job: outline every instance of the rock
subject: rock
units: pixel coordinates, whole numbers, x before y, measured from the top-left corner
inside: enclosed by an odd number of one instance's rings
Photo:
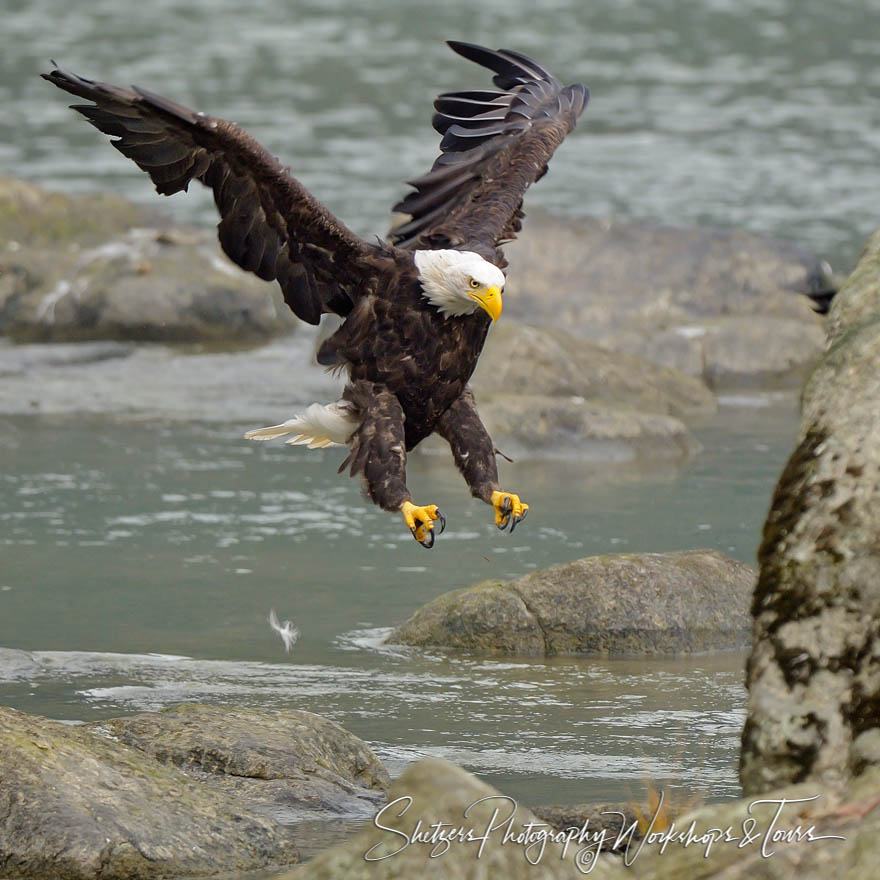
[[[118,235],[96,247],[80,251],[24,249],[0,256],[0,271],[13,281],[0,291],[0,332],[20,340],[48,342],[108,339],[177,342],[212,341],[254,341],[291,330],[296,322],[276,287],[240,271],[221,254],[212,235],[198,234],[180,239],[147,228]]]
[[[164,764],[172,765],[192,774],[199,780],[235,794],[255,809],[286,821],[306,810],[311,817],[316,810],[345,815],[370,815],[383,800],[389,784],[388,774],[368,745],[333,721],[300,709],[274,711],[189,704],[180,704],[156,713],[147,713],[99,722],[92,726],[123,743],[143,751]]]
[[[593,219],[558,218],[532,210],[518,240],[504,247],[511,267],[505,293],[505,314],[531,323],[562,328],[608,348],[633,353],[706,379],[710,384],[753,384],[803,369],[821,352],[821,322],[805,295],[829,288],[830,267],[816,257],[787,243],[739,231],[687,229]]]
[[[718,317],[690,324],[644,331],[630,330],[615,333],[603,338],[602,343],[612,349],[639,355],[649,361],[678,369],[689,375],[700,378],[711,388],[782,386],[801,384],[805,367],[815,360],[821,350],[825,332],[819,324],[770,316],[758,318],[751,317]]]
[[[0,681],[11,681],[30,677],[37,674],[41,671],[40,661],[30,653],[25,651],[7,648],[0,648]]]
[[[516,458],[536,456],[549,457],[575,456],[580,460],[623,462],[649,458],[684,459],[698,451],[699,443],[681,421],[672,417],[591,403],[580,397],[558,397],[510,393],[478,398],[480,416],[497,447],[507,455]]]
[[[296,323],[275,285],[264,282],[234,266],[221,252],[214,233],[183,229],[164,230],[160,215],[111,196],[64,196],[12,178],[0,177],[0,334],[23,340],[47,342],[109,339],[182,342],[205,341],[253,341],[289,331]]]
[[[630,848],[631,868],[620,865],[605,880],[679,880],[686,877],[713,880],[826,880],[831,876],[853,880],[874,880],[880,855],[880,772],[876,767],[843,789],[820,790],[814,782],[778,789],[761,797],[770,802],[760,803],[753,797],[711,804],[674,820],[674,828],[655,826],[657,836],[652,844],[649,834],[640,853],[636,846]],[[694,822],[694,836],[708,835],[703,841],[684,846],[673,836],[665,847],[661,834],[685,834]],[[711,840],[728,830],[733,840]],[[749,844],[744,839],[745,831],[754,836]]]
[[[395,878],[441,877],[445,880],[477,880],[481,878],[504,878],[508,880],[551,880],[581,876],[574,862],[575,847],[570,847],[564,856],[561,844],[548,841],[542,854],[537,843],[532,849],[511,840],[502,844],[506,827],[512,836],[529,834],[527,824],[537,822],[533,815],[459,767],[439,759],[425,759],[410,766],[393,785],[387,806],[355,837],[321,853],[301,867],[282,876],[278,880],[379,880]],[[498,826],[497,830],[490,832],[481,852],[479,841],[464,842],[452,841],[448,845],[415,841],[410,844],[418,823],[422,835],[431,835],[433,823],[448,823],[444,830],[472,829],[473,836],[485,834],[489,826]],[[609,856],[601,856],[592,873],[592,877],[607,878],[612,867]],[[547,828],[541,822],[532,832]],[[505,821],[516,807],[508,826]],[[530,865],[529,856],[537,863]]]
[[[755,574],[750,567],[715,551],[700,550],[661,554],[628,554],[588,557],[536,572],[506,583],[491,581],[440,595],[391,633],[387,641],[392,644],[444,646],[489,653],[570,654],[636,654],[683,653],[740,648],[748,645],[750,622],[748,611]]]
[[[803,389],[800,439],[776,487],[759,552],[760,574],[754,601],[754,646],[748,667],[748,716],[743,735],[741,782],[747,794],[806,779],[821,785],[838,784],[878,763],[877,732],[880,727],[880,420],[880,322],[880,230],[871,239],[860,263],[830,306],[828,349],[811,373]]]
[[[65,251],[72,247],[94,246],[135,227],[153,226],[162,223],[159,212],[139,207],[116,196],[99,194],[70,196],[48,191],[34,184],[0,174],[0,259],[25,247],[48,247],[52,252]]]
[[[245,871],[273,864],[290,864],[298,858],[288,829],[253,814],[236,797],[196,783],[179,770],[165,767],[146,755],[96,735],[91,731],[0,707],[0,875],[9,880],[78,880],[82,878],[139,878],[212,874],[222,871]]]
[[[527,326],[506,320],[506,316],[491,331],[471,383],[481,402],[499,393],[540,395],[564,398],[579,397],[587,401],[640,412],[672,416],[680,418],[716,412],[716,400],[703,382],[670,368],[661,368],[639,357],[610,351],[559,330]]]

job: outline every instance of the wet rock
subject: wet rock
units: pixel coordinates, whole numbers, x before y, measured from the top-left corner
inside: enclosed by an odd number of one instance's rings
[[[305,865],[283,876],[278,880],[380,880],[394,878],[441,877],[445,880],[476,880],[489,877],[511,880],[551,880],[580,876],[574,862],[574,847],[563,856],[561,845],[549,841],[542,855],[536,846],[527,852],[537,864],[527,861],[526,846],[512,842],[502,843],[505,828],[489,833],[481,853],[479,841],[466,842],[452,841],[446,849],[442,844],[410,842],[418,822],[423,834],[430,835],[432,823],[447,823],[447,829],[471,828],[475,835],[482,835],[490,825],[503,823],[515,806],[509,828],[512,835],[527,833],[526,824],[537,821],[533,815],[459,767],[441,760],[427,759],[411,765],[394,784],[389,796],[389,805],[355,837],[319,854]],[[602,856],[591,876],[606,878],[612,856]]]
[[[0,681],[10,681],[20,679],[25,679],[37,674],[41,671],[41,665],[39,660],[28,652],[20,650],[0,647]]]
[[[316,810],[345,815],[370,815],[384,799],[389,783],[388,774],[368,745],[333,721],[301,710],[258,710],[190,704],[180,704],[157,713],[147,713],[101,722],[92,726],[162,762],[193,774],[198,780],[234,794],[257,810],[287,821],[307,811],[312,816]]]
[[[539,571],[505,583],[490,581],[442,595],[423,607],[387,638],[390,644],[446,646],[480,652],[547,654],[645,654],[697,652],[747,647],[750,627],[748,609],[756,573],[748,566],[715,551],[699,550],[664,554],[628,554],[588,557]]]
[[[236,797],[196,783],[179,770],[165,767],[150,757],[86,730],[0,707],[0,875],[9,880],[78,880],[82,878],[139,878],[214,874],[223,871],[244,871],[269,865],[294,863],[298,857],[288,829],[253,814]]]
[[[880,230],[871,238],[858,266],[831,305],[827,351],[811,373],[803,390],[799,441],[777,485],[759,553],[760,575],[754,599],[754,646],[748,667],[748,716],[743,735],[741,778],[745,792],[762,792],[779,785],[806,780],[823,785],[836,784],[880,762],[876,744],[880,722],[880,414],[880,322]]]
[[[520,237],[504,249],[510,261],[509,280],[505,290],[505,314],[531,323],[559,327],[609,348],[632,353],[704,378],[714,385],[760,382],[807,367],[821,351],[821,320],[812,310],[807,294],[829,289],[830,268],[818,258],[787,243],[739,231],[687,229],[593,219],[560,218],[532,211]],[[778,334],[782,334],[781,353],[773,347]],[[801,331],[800,345],[789,343]]]

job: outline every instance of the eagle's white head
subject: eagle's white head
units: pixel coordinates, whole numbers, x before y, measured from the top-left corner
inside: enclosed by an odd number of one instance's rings
[[[506,278],[500,269],[474,252],[451,250],[415,250],[414,257],[424,295],[445,317],[473,314],[478,308],[482,308],[496,321],[502,312],[502,291]]]

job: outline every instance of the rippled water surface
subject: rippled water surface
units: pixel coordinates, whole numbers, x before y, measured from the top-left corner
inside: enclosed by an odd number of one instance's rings
[[[391,3],[338,0],[249,4],[224,0],[91,0],[86,4],[47,0],[6,0],[0,38],[0,168],[66,190],[113,190],[154,205],[157,198],[135,167],[104,144],[100,135],[66,109],[67,98],[36,77],[51,57],[83,75],[144,86],[245,125],[360,234],[385,233],[389,207],[404,192],[400,182],[426,171],[436,151],[437,137],[430,129],[430,102],[440,90],[487,85],[483,70],[451,54],[441,40],[455,38],[520,49],[548,63],[563,79],[587,82],[594,97],[582,124],[553,161],[551,172],[529,197],[532,202],[565,212],[745,228],[805,243],[845,270],[878,220],[880,133],[880,4],[877,0],[645,0],[433,2]],[[211,200],[191,195],[174,199],[174,215],[214,223]]]
[[[735,764],[744,697],[741,655],[659,660],[479,659],[382,647],[387,630],[438,593],[489,577],[505,578],[590,553],[714,547],[751,561],[772,486],[793,435],[793,401],[768,398],[772,406],[726,409],[697,432],[705,451],[681,471],[611,469],[570,461],[520,461],[504,470],[533,505],[533,515],[513,536],[496,531],[484,506],[469,498],[446,456],[413,456],[409,483],[445,510],[450,526],[430,554],[415,544],[397,520],[362,502],[357,483],[335,476],[338,452],[249,445],[238,423],[121,421],[101,416],[10,416],[0,419],[3,472],[0,477],[0,645],[39,651],[40,672],[0,685],[0,703],[61,718],[97,718],[186,700],[292,706],[328,714],[373,744],[394,773],[419,755],[445,755],[528,801],[623,800],[642,791],[647,780],[716,798],[737,792]],[[270,607],[299,624],[303,635],[289,656],[266,622]]]

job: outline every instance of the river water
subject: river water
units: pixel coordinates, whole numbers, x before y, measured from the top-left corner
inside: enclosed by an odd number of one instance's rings
[[[0,168],[69,191],[112,190],[155,206],[149,183],[90,127],[66,109],[67,98],[36,77],[51,58],[85,76],[140,85],[246,126],[318,196],[361,234],[385,233],[390,205],[405,192],[400,182],[425,172],[436,153],[437,137],[430,127],[430,101],[441,90],[487,86],[486,71],[454,55],[441,41],[450,37],[533,53],[563,79],[588,83],[593,98],[579,127],[553,160],[551,171],[530,196],[531,203],[572,213],[751,229],[810,245],[839,270],[847,270],[876,222],[880,144],[880,0],[589,0],[500,0],[396,3],[385,0],[284,0],[255,4],[226,0],[87,0],[5,0],[0,40]],[[214,223],[211,199],[191,194],[173,199],[175,216]]]
[[[507,577],[590,553],[714,547],[751,563],[773,485],[795,436],[796,402],[786,394],[734,398],[695,430],[704,450],[682,468],[603,467],[580,461],[527,460],[503,467],[533,508],[531,518],[512,536],[497,533],[444,457],[414,456],[410,470],[418,495],[441,505],[451,525],[429,555],[395,521],[362,502],[356,484],[335,475],[339,454],[247,444],[240,434],[276,414],[282,388],[261,397],[233,391],[253,358],[276,356],[269,350],[222,354],[181,374],[157,358],[131,400],[106,366],[78,383],[45,377],[28,384],[27,356],[0,377],[0,645],[36,652],[40,673],[0,683],[0,703],[64,719],[92,719],[189,700],[297,707],[327,714],[372,743],[393,774],[419,755],[446,755],[527,803],[638,800],[647,784],[709,799],[737,794],[736,756],[744,706],[742,655],[657,660],[486,660],[382,647],[387,630],[438,593],[488,577]],[[252,5],[224,0],[65,3],[60,0],[6,0],[0,38],[0,169],[69,192],[114,191],[154,207],[158,200],[139,173],[66,108],[67,100],[36,77],[51,57],[85,75],[141,85],[241,123],[288,163],[309,188],[361,234],[382,233],[403,180],[425,171],[436,152],[429,102],[438,91],[484,85],[483,73],[441,45],[447,37],[518,48],[548,63],[563,79],[586,81],[594,96],[580,127],[560,151],[529,201],[552,211],[748,229],[804,243],[845,271],[876,222],[880,126],[880,3],[869,0],[756,0],[540,2],[427,3],[279,2]],[[163,204],[178,220],[213,223],[211,199],[195,192]],[[298,623],[303,636],[288,656],[265,620],[270,608]],[[310,374],[291,406],[312,401]]]

